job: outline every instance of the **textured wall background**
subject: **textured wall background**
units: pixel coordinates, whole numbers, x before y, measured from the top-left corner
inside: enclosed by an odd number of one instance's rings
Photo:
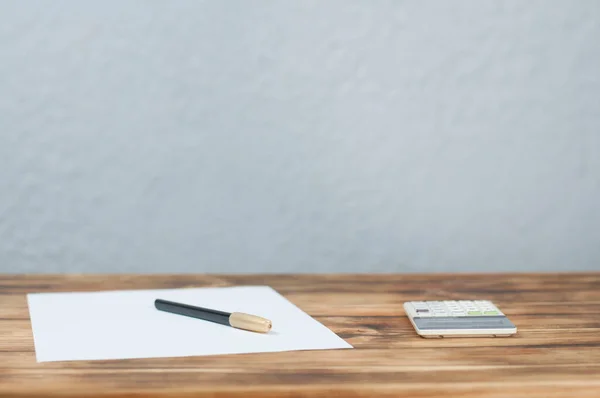
[[[475,271],[600,269],[600,1],[479,1],[199,1],[31,1],[7,0],[0,6],[0,272],[142,272]]]

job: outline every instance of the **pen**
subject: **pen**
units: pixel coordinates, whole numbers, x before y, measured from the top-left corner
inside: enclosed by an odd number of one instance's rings
[[[270,320],[257,316],[249,314],[237,312],[230,313],[211,309],[194,306],[186,304],[173,302],[160,299],[155,299],[155,305],[156,309],[162,311],[187,316],[241,329],[262,333],[266,333],[272,328],[272,323]]]

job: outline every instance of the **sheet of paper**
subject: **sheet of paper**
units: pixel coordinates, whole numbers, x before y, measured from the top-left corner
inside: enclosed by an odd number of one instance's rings
[[[353,348],[348,343],[268,286],[240,286],[242,287],[175,289],[58,293],[32,293],[27,296],[32,326],[37,361],[103,360],[137,358],[175,357],[302,350],[334,349]],[[158,298],[229,312],[245,312],[270,319],[274,325],[270,333],[264,334],[246,331],[197,319],[156,310],[153,301]]]

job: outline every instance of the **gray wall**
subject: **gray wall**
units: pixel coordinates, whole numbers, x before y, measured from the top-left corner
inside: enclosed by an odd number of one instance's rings
[[[595,0],[349,1],[218,1],[183,0],[171,1],[56,1],[13,0],[0,3],[0,272],[363,272],[600,270],[600,2]]]

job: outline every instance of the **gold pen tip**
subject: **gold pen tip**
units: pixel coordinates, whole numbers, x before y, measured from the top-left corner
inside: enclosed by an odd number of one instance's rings
[[[262,333],[266,333],[270,331],[272,327],[272,323],[270,320],[257,316],[238,312],[230,313],[229,322],[231,326],[236,328]]]

